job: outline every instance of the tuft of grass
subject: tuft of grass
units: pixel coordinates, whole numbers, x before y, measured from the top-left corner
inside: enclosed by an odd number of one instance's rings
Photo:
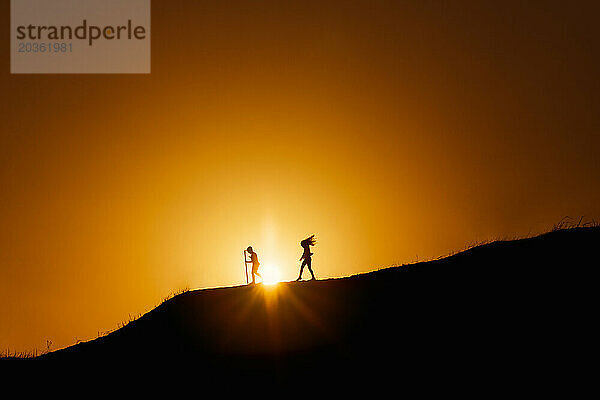
[[[161,305],[173,298],[179,295],[186,293],[190,291],[190,287],[186,286],[184,288],[174,291],[173,291],[166,296],[162,298],[162,299],[157,306]]]
[[[9,348],[4,350],[0,351],[0,360],[12,360],[33,359],[38,356],[38,350],[36,349],[29,351],[11,351]]]
[[[554,231],[584,227],[596,227],[600,226],[600,223],[593,218],[589,219],[583,219],[586,217],[582,215],[578,218],[573,218],[569,216],[564,217],[557,223],[552,227],[552,231]]]

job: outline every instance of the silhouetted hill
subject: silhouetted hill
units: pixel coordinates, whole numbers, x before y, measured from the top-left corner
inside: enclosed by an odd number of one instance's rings
[[[346,381],[384,375],[401,382],[411,376],[442,376],[472,380],[477,383],[524,379],[531,382],[539,373],[549,378],[557,373],[566,374],[581,352],[588,351],[596,318],[594,269],[598,268],[598,248],[600,244],[600,227],[554,231],[534,238],[489,243],[439,260],[386,269],[341,279],[282,283],[274,287],[246,286],[192,291],[176,296],[132,323],[104,337],[44,355],[40,359],[46,362],[67,362],[73,365],[102,365],[171,368],[179,363],[193,362],[193,374],[203,381],[273,381],[295,383],[303,380],[324,379]]]

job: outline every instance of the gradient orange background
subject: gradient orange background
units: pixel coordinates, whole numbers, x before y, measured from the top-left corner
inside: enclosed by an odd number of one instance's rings
[[[440,256],[474,241],[543,232],[566,215],[600,217],[599,150],[600,103],[598,6],[560,2],[446,2],[351,1],[253,2],[152,1],[152,73],[148,75],[9,75],[9,31],[2,36],[0,55],[2,61],[0,111],[0,350],[44,349],[47,338],[58,348],[92,338],[134,315],[149,310],[173,290],[244,283],[242,249],[252,244],[264,265],[278,266],[287,281],[297,277],[300,240],[314,232],[318,238],[313,265],[318,278],[345,276],[385,266]],[[4,26],[9,26],[9,3],[0,5]]]

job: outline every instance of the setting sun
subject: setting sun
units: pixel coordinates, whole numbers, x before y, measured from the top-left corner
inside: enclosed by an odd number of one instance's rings
[[[263,283],[266,285],[273,285],[279,283],[281,280],[281,275],[280,270],[276,266],[270,265],[261,266],[261,270],[260,272],[263,278]]]

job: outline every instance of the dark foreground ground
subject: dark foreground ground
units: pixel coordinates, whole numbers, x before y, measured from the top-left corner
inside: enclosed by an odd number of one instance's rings
[[[386,269],[347,278],[308,282],[282,283],[273,287],[253,286],[191,291],[174,297],[139,319],[105,337],[47,354],[29,362],[44,366],[123,370],[186,371],[200,385],[267,387],[272,384],[296,385],[327,381],[343,383],[347,389],[359,382],[377,382],[381,379],[400,387],[415,379],[434,385],[462,382],[470,386],[485,385],[487,394],[524,382],[554,387],[576,374],[581,381],[586,379],[581,360],[595,361],[592,344],[597,341],[597,280],[594,273],[599,266],[600,227],[554,231],[534,238],[491,243],[439,260]]]

